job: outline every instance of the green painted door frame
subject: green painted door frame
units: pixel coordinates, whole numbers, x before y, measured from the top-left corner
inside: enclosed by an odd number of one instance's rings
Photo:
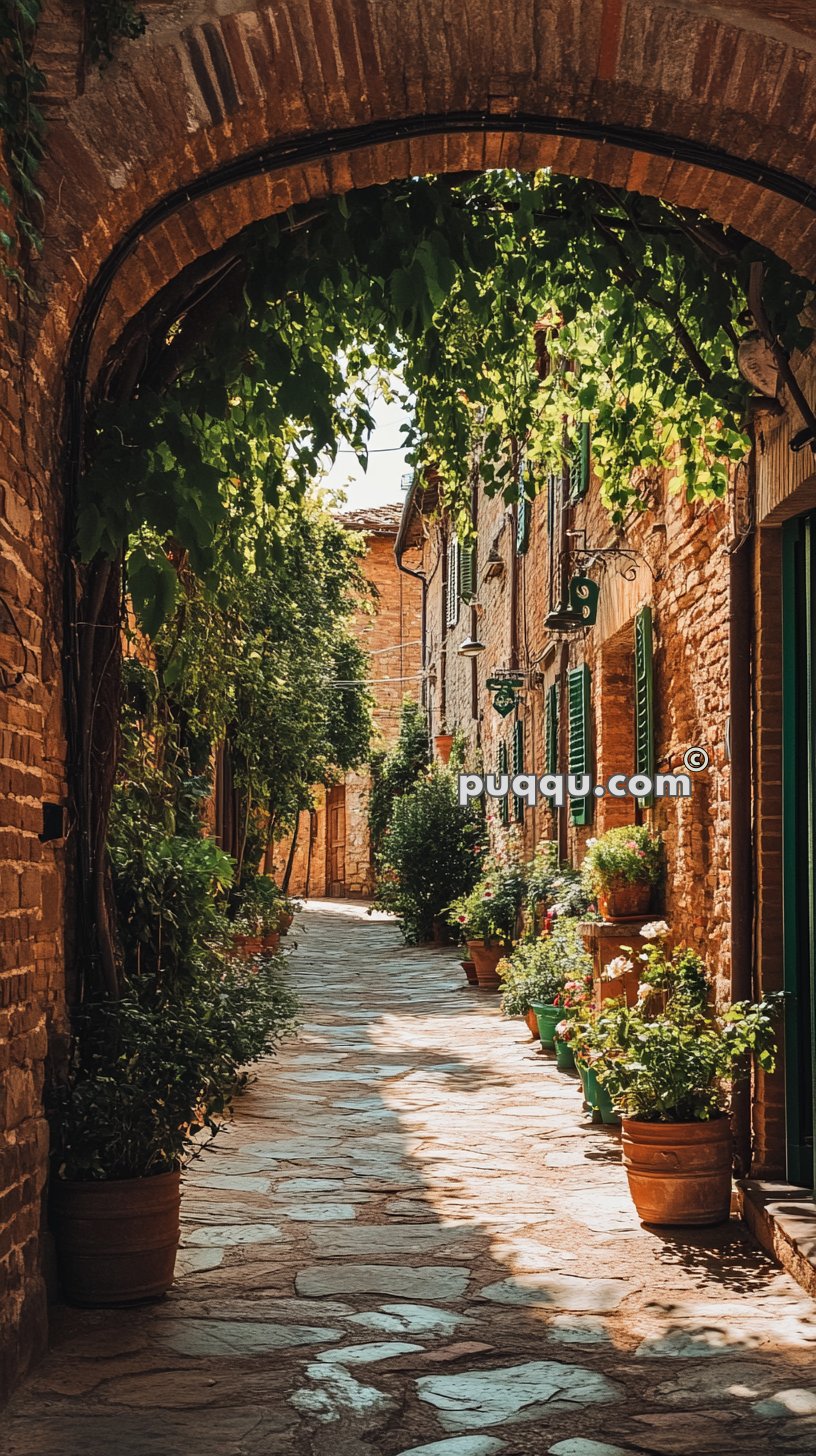
[[[790,521],[783,529],[783,863],[784,981],[786,991],[785,1044],[787,1175],[791,1183],[814,1187],[813,1139],[816,1126],[816,512]]]

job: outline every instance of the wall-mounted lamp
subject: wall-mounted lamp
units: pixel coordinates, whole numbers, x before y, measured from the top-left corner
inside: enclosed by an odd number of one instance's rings
[[[460,644],[457,649],[458,655],[472,658],[477,656],[486,650],[485,644],[472,636],[468,635]]]

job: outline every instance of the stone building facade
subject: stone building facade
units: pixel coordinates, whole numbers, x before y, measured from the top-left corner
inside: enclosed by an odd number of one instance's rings
[[[64,619],[73,464],[80,458],[83,411],[113,344],[161,291],[253,223],[325,197],[411,175],[544,166],[699,208],[769,247],[804,272],[812,272],[816,217],[812,180],[813,116],[816,111],[816,27],[812,3],[794,0],[773,13],[758,0],[711,6],[694,0],[562,0],[525,6],[446,0],[444,25],[429,22],[425,0],[321,0],[203,6],[194,0],[150,0],[146,35],[121,45],[112,64],[99,69],[88,58],[84,8],[64,0],[44,0],[32,56],[45,75],[46,150],[35,182],[42,195],[43,250],[25,261],[25,288],[0,272],[0,1069],[0,1379],[5,1386],[30,1364],[46,1338],[47,1222],[44,1203],[48,1139],[41,1098],[50,1052],[62,1047],[69,990],[74,837],[62,670],[74,649]],[[757,968],[763,985],[781,979],[783,965],[783,775],[782,588],[785,514],[801,515],[812,506],[813,458],[788,448],[802,421],[789,400],[757,457],[751,639],[755,652],[752,764]],[[769,1165],[785,1166],[784,1083],[772,1095],[760,1085]],[[0,185],[11,183],[0,159]]]
[[[421,698],[421,583],[410,571],[416,568],[417,552],[407,552],[399,569],[393,552],[401,514],[399,506],[385,506],[343,513],[338,519],[350,530],[362,535],[366,549],[361,565],[371,591],[355,615],[351,629],[368,655],[368,687],[373,699],[374,749],[391,747],[398,733],[401,706],[405,697]],[[314,807],[300,816],[289,884],[290,894],[306,897],[367,897],[374,887],[368,824],[370,773],[364,765],[345,774],[340,782],[328,788],[318,784],[313,791]],[[276,846],[273,867],[279,879],[283,873],[292,845],[286,838]],[[350,683],[341,690],[357,691]]]

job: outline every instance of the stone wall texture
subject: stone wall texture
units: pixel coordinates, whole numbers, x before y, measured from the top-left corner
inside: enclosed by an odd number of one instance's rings
[[[280,0],[263,3],[149,0],[147,35],[121,46],[113,63],[99,72],[83,52],[82,11],[72,0],[45,0],[34,56],[46,75],[47,152],[38,180],[43,192],[43,252],[27,265],[26,290],[0,278],[0,876],[0,1063],[4,1076],[0,1141],[0,1369],[7,1384],[26,1367],[46,1336],[40,1212],[47,1154],[42,1098],[47,1044],[64,1030],[66,844],[40,840],[43,802],[66,803],[66,750],[62,712],[62,611],[63,481],[60,468],[71,339],[88,342],[72,356],[76,404],[126,323],[180,270],[253,222],[314,198],[425,171],[456,172],[495,166],[550,166],[706,209],[805,269],[812,266],[816,221],[812,191],[812,120],[816,107],[816,33],[812,6],[799,0],[774,9],[750,0],[724,7],[685,0],[529,0],[522,4],[453,0],[433,9],[423,0]],[[721,748],[721,691],[691,660],[684,666],[685,698],[664,710],[660,751],[672,753],[700,728]],[[699,937],[704,919],[725,903],[727,869],[694,812],[672,830],[676,864],[703,864],[703,907],[669,906]],[[673,590],[692,644],[717,651],[722,598],[712,597],[712,619],[698,585],[682,584],[679,566]],[[684,549],[705,555],[706,524],[697,518],[672,545],[678,562]],[[792,466],[781,443],[792,485],[805,487],[806,456]],[[784,469],[767,486],[778,507],[788,491]],[[716,781],[715,820],[725,811],[725,771]],[[660,642],[660,672],[674,671],[666,638]],[[630,603],[648,588],[639,578]]]

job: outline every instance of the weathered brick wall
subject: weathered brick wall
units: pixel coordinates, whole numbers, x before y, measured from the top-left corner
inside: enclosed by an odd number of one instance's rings
[[[596,777],[634,770],[634,615],[642,605],[652,605],[655,633],[656,752],[658,768],[677,769],[687,747],[704,746],[711,756],[711,769],[695,778],[691,800],[661,800],[643,815],[663,833],[668,865],[664,907],[676,935],[704,953],[724,995],[729,977],[729,772],[724,748],[728,707],[728,563],[722,548],[726,520],[723,507],[689,507],[667,495],[661,482],[649,513],[633,519],[621,544],[640,552],[633,581],[625,580],[612,560],[602,576],[598,623],[589,632],[568,638],[567,666],[586,662],[591,669]],[[515,546],[512,518],[500,501],[479,500],[477,633],[487,649],[476,661],[478,718],[472,716],[472,663],[455,652],[470,627],[470,611],[462,605],[458,625],[446,633],[445,716],[448,729],[461,728],[482,752],[488,772],[495,769],[499,739],[505,740],[512,765],[512,716],[503,720],[495,711],[484,682],[498,668],[511,667],[511,579]],[[525,733],[525,767],[544,772],[544,692],[561,672],[562,642],[549,638],[543,620],[549,607],[550,561],[545,499],[540,496],[533,507],[529,549],[518,561],[518,665],[528,673],[520,711]],[[634,822],[635,804],[608,797],[596,801],[591,827],[568,829],[570,856],[578,863],[588,838],[616,824]],[[438,675],[433,702],[435,732],[441,723],[443,610],[441,587],[429,592],[429,653]],[[574,511],[574,526],[586,528],[589,545],[612,545],[614,534],[594,489]],[[553,814],[543,805],[524,813],[522,839],[527,853],[553,832]],[[425,554],[430,575],[440,554],[442,525],[436,525]],[[485,580],[484,567],[491,545],[496,547],[505,566],[502,574]],[[498,811],[490,807],[493,834],[501,833]],[[562,728],[566,726],[566,701],[561,693]]]
[[[365,544],[363,571],[374,592],[363,600],[351,623],[357,639],[368,654],[375,732],[374,746],[388,748],[398,735],[401,706],[406,695],[419,700],[421,688],[421,584],[414,578],[398,570],[393,554],[399,507],[384,507],[381,514],[388,517],[387,530],[383,524],[376,525],[377,511],[348,514],[350,529],[363,529]],[[368,896],[374,889],[368,828],[369,774],[363,769],[345,774],[345,886],[349,896]],[[325,793],[316,794],[316,809],[313,824],[308,813],[301,814],[296,852],[290,882],[291,894],[319,897],[328,893],[327,860],[327,835]],[[284,841],[275,848],[274,871],[279,877],[286,862],[290,842]],[[414,552],[405,555],[406,566],[416,565]],[[377,527],[366,530],[362,522],[368,517]],[[313,835],[311,860],[308,851],[310,831]]]
[[[5,323],[0,369],[0,1398],[43,1347],[46,1336],[46,1297],[40,1246],[48,1141],[42,1098],[49,1034],[63,1029],[64,846],[61,841],[42,843],[43,801],[65,803],[61,678],[55,635],[59,621],[60,573],[57,553],[58,507],[43,472],[31,468],[31,446],[42,445],[36,413],[38,398],[18,358],[23,336],[20,299],[14,286],[0,279],[0,311]]]

